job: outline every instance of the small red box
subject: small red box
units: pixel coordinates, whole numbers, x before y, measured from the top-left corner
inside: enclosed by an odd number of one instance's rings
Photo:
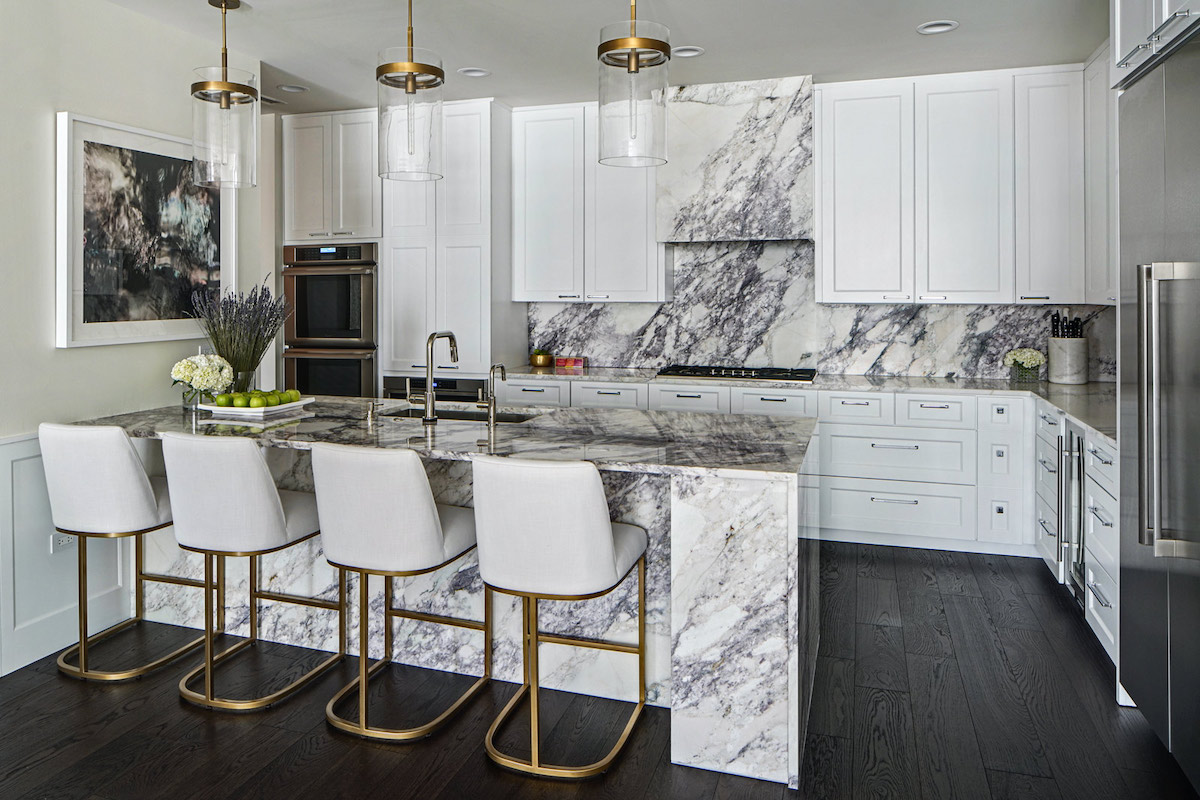
[[[587,367],[587,359],[584,357],[568,357],[558,356],[555,360],[555,367],[558,369],[581,369]]]

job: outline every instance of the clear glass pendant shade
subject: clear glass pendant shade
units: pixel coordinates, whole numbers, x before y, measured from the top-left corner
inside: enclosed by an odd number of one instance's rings
[[[433,51],[400,46],[379,51],[380,71],[377,81],[379,124],[379,175],[386,179],[416,181],[438,180],[442,178],[443,76],[441,60]]]
[[[666,26],[652,22],[638,20],[615,23],[602,28],[599,60],[599,104],[598,159],[601,164],[613,166],[638,167],[656,166],[666,163],[666,113],[667,65],[669,61],[669,31]],[[632,60],[635,69],[629,68]]]
[[[257,77],[249,71],[218,67],[203,67],[195,70],[196,79],[192,86],[193,130],[193,179],[196,184],[211,188],[248,188],[256,185],[259,112]]]

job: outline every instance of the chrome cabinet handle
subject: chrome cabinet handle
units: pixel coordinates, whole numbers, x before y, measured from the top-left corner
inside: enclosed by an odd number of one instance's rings
[[[1150,43],[1142,43],[1137,45],[1120,61],[1114,66],[1118,69],[1123,69],[1127,68],[1132,60],[1138,53],[1151,47]]]
[[[1191,11],[1186,9],[1176,11],[1170,15],[1156,28],[1151,32],[1147,38],[1148,43],[1155,44],[1161,41],[1163,32],[1178,19],[1185,18],[1191,15]]]
[[[839,403],[844,406],[869,406],[871,403],[871,401],[855,401],[843,400]]]
[[[1054,475],[1058,474],[1058,470],[1049,462],[1045,459],[1038,458],[1038,463],[1050,474]]]
[[[623,395],[621,391],[596,390],[596,394],[600,395],[611,396],[618,396]]]
[[[579,299],[581,295],[577,294],[559,294],[558,297],[560,299]]]
[[[877,449],[909,450],[915,451],[920,449],[920,445],[897,445],[887,444],[871,443],[871,447]]]
[[[919,504],[919,500],[906,500],[898,499],[882,498],[871,496],[870,501],[874,503],[893,504],[914,505],[914,506]]]
[[[1089,506],[1088,509],[1089,513],[1104,527],[1112,528],[1114,523],[1106,520],[1100,515],[1099,510],[1096,506]]]
[[[530,393],[544,393],[546,390],[543,388],[532,388],[524,387],[520,390],[523,392]]]
[[[923,409],[933,409],[948,410],[951,406],[948,404],[941,404],[925,403],[921,403],[919,407]]]
[[[703,395],[697,394],[680,394],[678,392],[675,396],[681,399],[701,399]]]
[[[881,299],[888,300],[910,300],[912,296],[908,295],[883,295]]]
[[[1024,296],[1024,295],[1019,298],[1023,300],[1043,300],[1048,301],[1051,299],[1050,296]]]
[[[457,370],[462,367],[455,365],[438,365],[437,369],[453,370]]]
[[[354,235],[355,231],[335,231],[331,234],[334,236]]]
[[[946,300],[949,298],[946,296],[930,295],[921,295],[918,299],[925,300]]]
[[[1114,462],[1112,459],[1106,459],[1102,453],[1096,448],[1089,448],[1087,452],[1091,455],[1104,466],[1112,466]]]
[[[331,234],[328,232],[312,232],[308,234],[311,237],[315,237],[328,236]]]
[[[1040,417],[1047,425],[1051,425],[1058,426],[1058,420],[1051,416],[1044,413],[1039,412]]]
[[[609,299],[610,295],[606,294],[588,294],[586,299]]]
[[[1112,604],[1103,593],[1096,584],[1092,582],[1088,582],[1087,587],[1102,607],[1107,608],[1112,608]]]
[[[1039,519],[1038,522],[1039,525],[1047,536],[1057,538],[1058,536],[1057,531],[1054,531],[1049,528],[1046,521],[1043,519]]]
[[[412,363],[411,368],[418,369],[425,369],[425,365],[421,364],[413,364]]]
[[[769,397],[762,396],[758,398],[762,402],[772,402],[785,403],[789,400],[787,398]]]

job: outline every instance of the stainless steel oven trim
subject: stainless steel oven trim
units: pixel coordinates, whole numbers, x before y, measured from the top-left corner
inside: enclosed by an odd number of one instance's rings
[[[284,366],[285,388],[297,388],[297,361],[301,359],[328,359],[357,360],[361,362],[360,375],[360,397],[375,398],[377,393],[375,361],[377,352],[373,349],[327,348],[311,348],[289,347],[283,352]]]
[[[282,271],[284,295],[293,309],[284,324],[284,344],[290,347],[325,348],[375,348],[377,335],[376,306],[378,289],[375,265],[345,266],[321,266],[287,267]],[[362,335],[356,338],[305,337],[298,335],[296,314],[297,280],[310,276],[326,276],[347,275],[360,277],[360,304],[362,316],[361,325]]]

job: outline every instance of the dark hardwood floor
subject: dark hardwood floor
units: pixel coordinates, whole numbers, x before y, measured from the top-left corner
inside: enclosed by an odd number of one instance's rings
[[[96,800],[263,798],[413,798],[652,799],[865,798],[1005,800],[1012,798],[1197,798],[1137,710],[1118,708],[1113,701],[1114,671],[1064,591],[1052,583],[1040,561],[828,543],[822,545],[822,635],[814,702],[800,794],[774,784],[670,765],[668,712],[649,708],[623,756],[605,776],[579,783],[533,780],[492,765],[481,744],[488,726],[516,686],[495,683],[450,725],[429,739],[406,745],[378,744],[335,732],[324,723],[323,704],[357,670],[350,658],[299,695],[259,714],[208,713],[180,701],[176,688],[184,663],[124,685],[85,684],[58,675],[52,656],[0,680],[0,798],[89,798]],[[567,764],[595,760],[617,736],[628,705],[556,692],[543,693],[544,756]],[[467,678],[395,665],[372,685],[372,721],[398,727],[425,719],[467,686]],[[263,643],[220,674],[218,689],[231,695],[279,686],[320,658],[318,653]],[[170,626],[147,625],[94,652],[107,669],[194,635]],[[528,727],[521,715],[500,738],[503,749],[528,755]]]

